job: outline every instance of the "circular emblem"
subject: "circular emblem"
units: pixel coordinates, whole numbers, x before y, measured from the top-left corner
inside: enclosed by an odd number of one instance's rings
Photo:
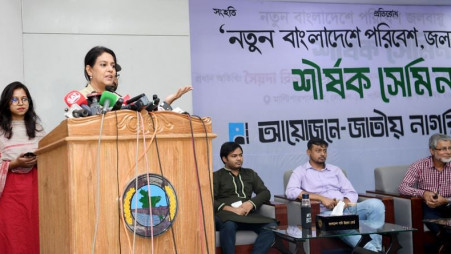
[[[159,175],[153,174],[145,174],[137,177],[128,184],[123,193],[122,203],[124,220],[129,230],[141,236],[146,237],[161,235],[171,227],[176,215],[177,209],[177,199],[175,191],[173,187],[168,180]]]

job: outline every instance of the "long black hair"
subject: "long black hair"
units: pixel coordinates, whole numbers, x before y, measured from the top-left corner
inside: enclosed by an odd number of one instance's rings
[[[37,132],[42,131],[42,129],[37,129],[37,121],[39,121],[39,117],[37,115],[34,110],[34,106],[32,98],[28,89],[25,85],[20,82],[16,81],[6,86],[3,91],[0,98],[0,127],[6,138],[10,140],[13,135],[12,126],[12,115],[10,109],[10,102],[16,89],[23,89],[25,92],[28,99],[28,110],[24,116],[24,120],[28,137],[31,139],[35,137]]]

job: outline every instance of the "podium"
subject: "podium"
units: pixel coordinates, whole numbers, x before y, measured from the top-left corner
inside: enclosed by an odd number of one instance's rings
[[[212,133],[210,118],[197,118],[172,112],[139,112],[124,110],[107,112],[102,123],[102,115],[83,118],[66,119],[39,142],[38,157],[39,207],[40,253],[113,253],[214,253],[215,249],[212,179],[212,157],[211,140],[217,136]],[[138,187],[143,194],[140,203],[131,194],[138,194]],[[153,190],[154,187],[169,191],[164,196]],[[144,229],[138,226],[144,224]]]

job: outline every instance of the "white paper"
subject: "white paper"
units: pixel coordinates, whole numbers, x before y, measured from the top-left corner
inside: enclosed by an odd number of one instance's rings
[[[345,206],[345,203],[343,201],[339,201],[337,205],[336,205],[331,213],[332,216],[339,216],[343,215],[343,211]]]

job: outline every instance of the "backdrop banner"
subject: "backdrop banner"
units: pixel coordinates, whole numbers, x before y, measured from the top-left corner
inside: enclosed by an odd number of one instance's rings
[[[218,135],[213,144],[214,171],[224,166],[219,157],[219,146],[226,141],[236,141],[243,145],[245,166],[257,171],[273,194],[283,194],[283,172],[306,162],[307,141],[312,137],[321,137],[329,143],[327,162],[338,166],[345,170],[354,187],[360,192],[374,188],[374,168],[379,166],[407,164],[429,155],[428,138],[435,133],[451,134],[451,19],[449,6],[410,6],[347,4],[323,4],[241,0],[237,1],[201,0],[190,0],[190,12],[193,97],[193,108],[196,115],[212,117],[213,129]]]

